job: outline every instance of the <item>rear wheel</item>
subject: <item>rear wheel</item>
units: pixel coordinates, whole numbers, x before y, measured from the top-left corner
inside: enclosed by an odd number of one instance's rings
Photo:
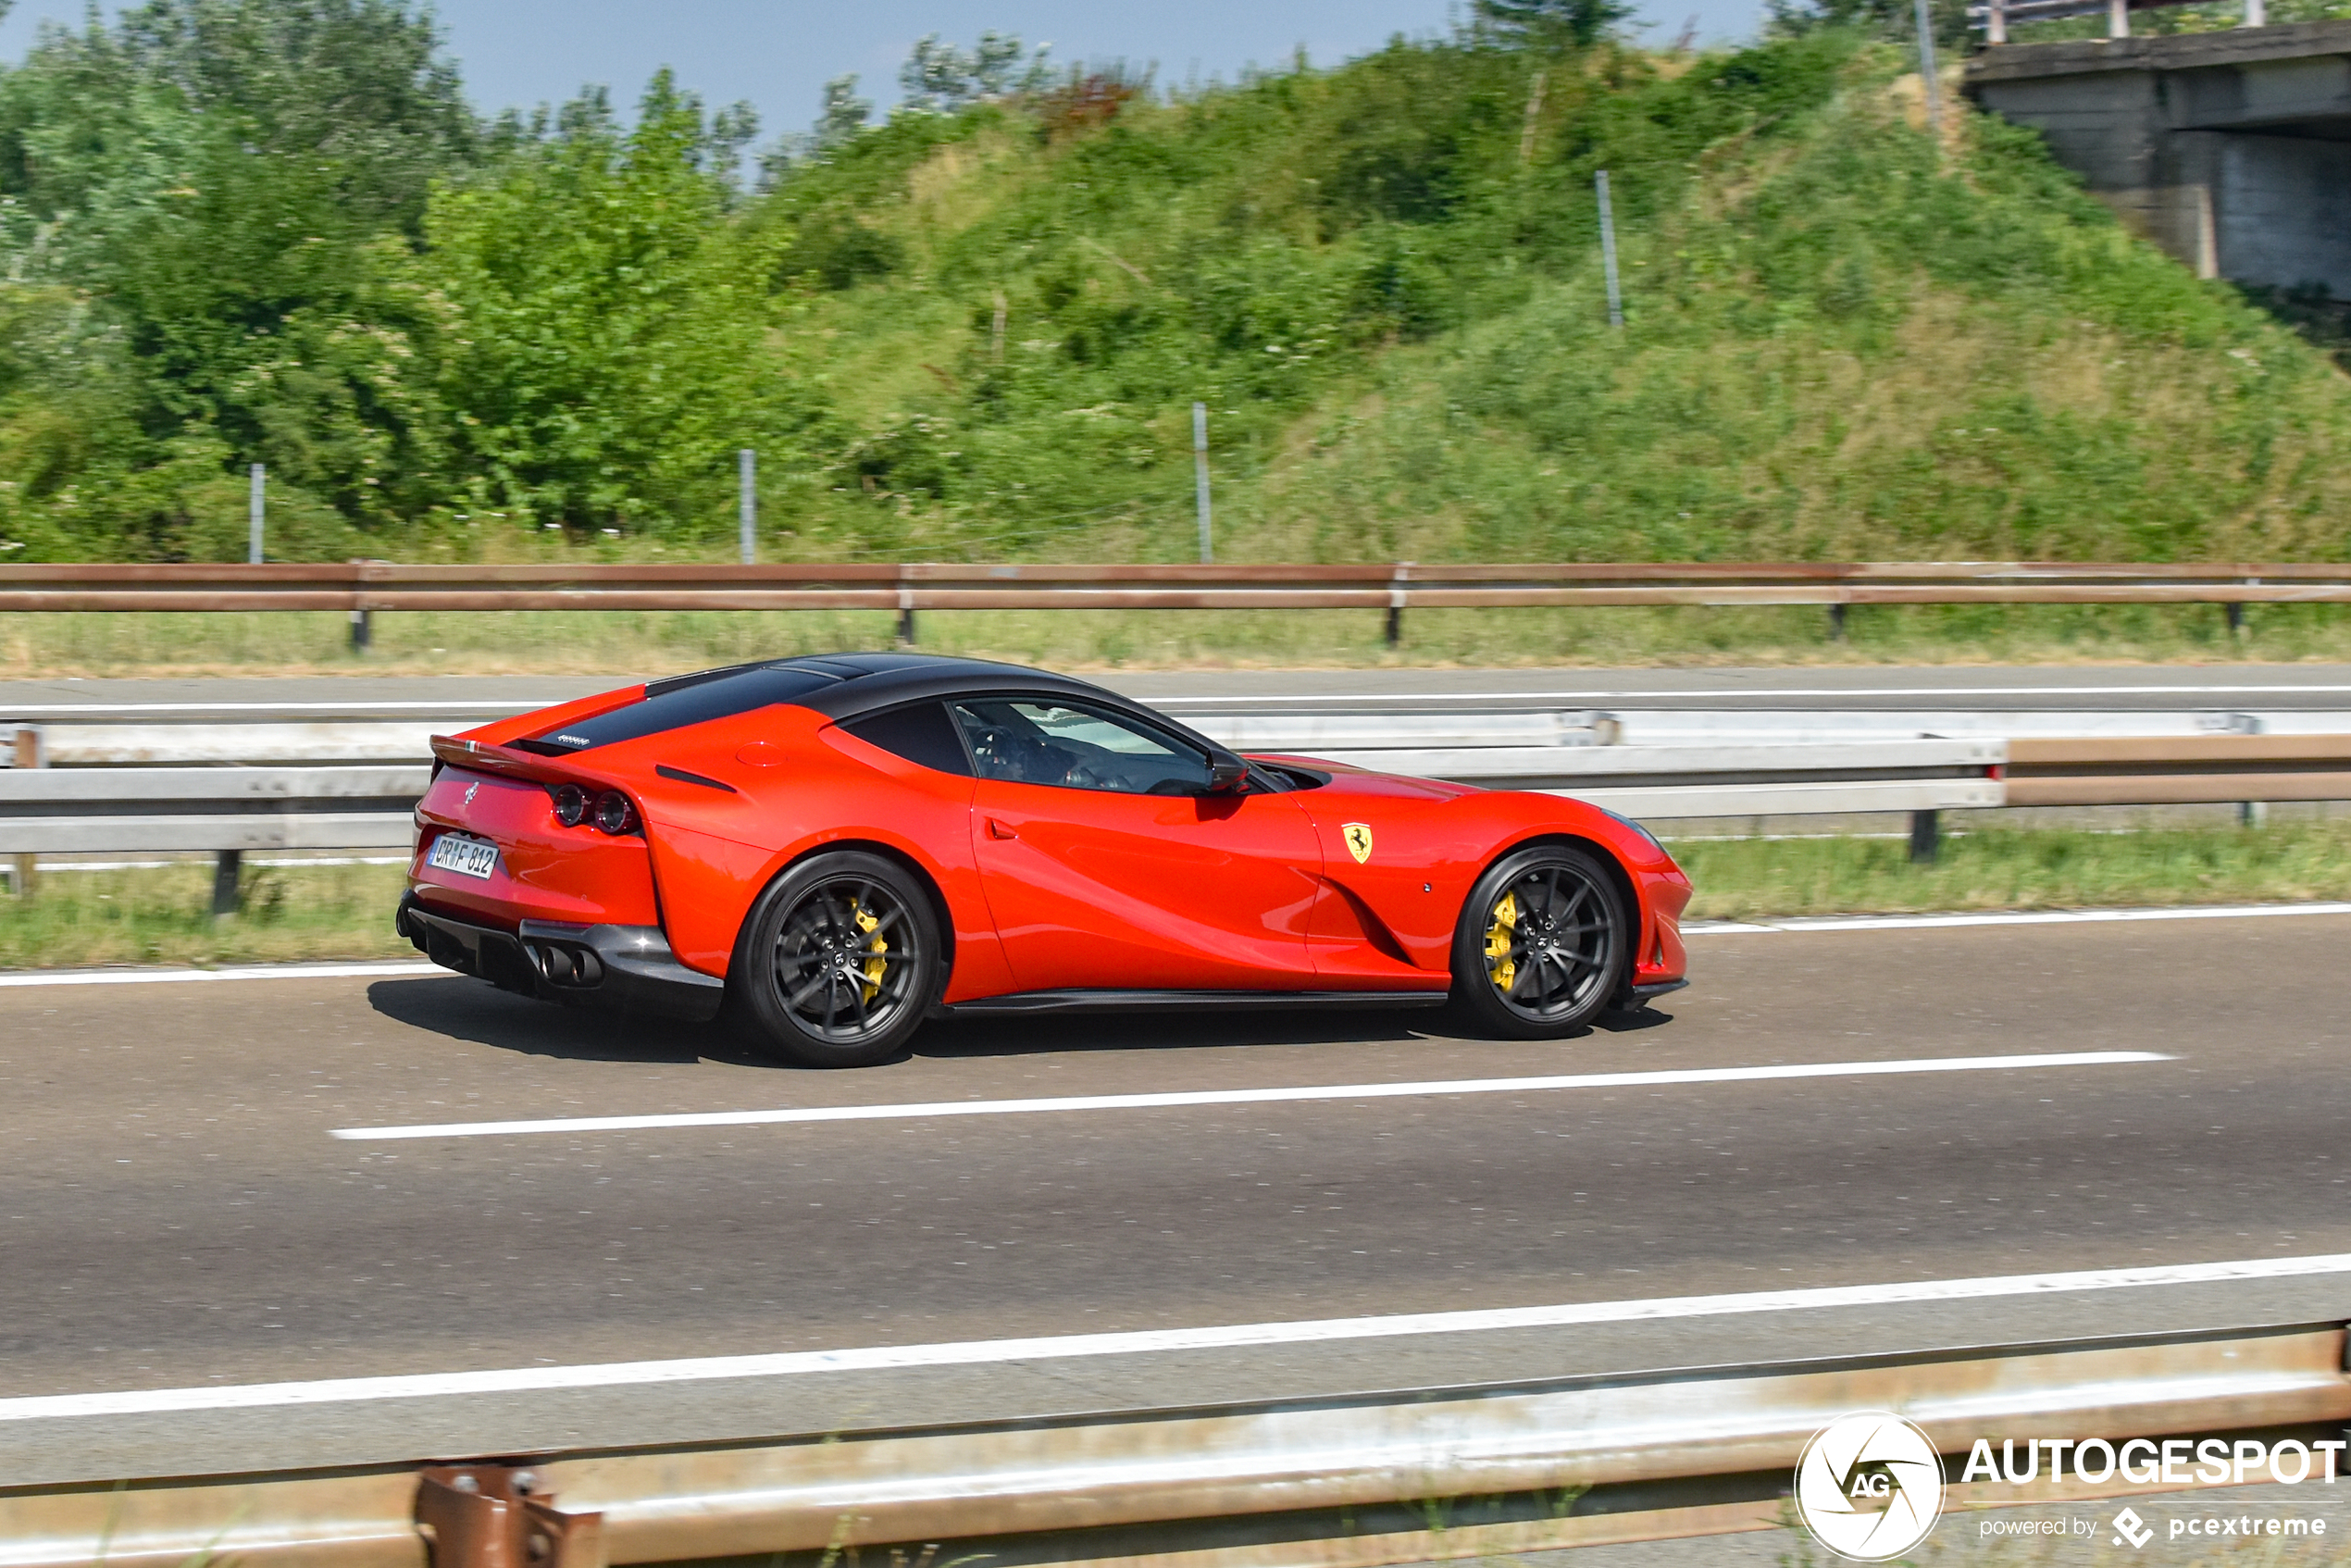
[[[1477,1032],[1520,1039],[1558,1039],[1579,1031],[1623,989],[1636,936],[1632,915],[1606,868],[1588,852],[1564,845],[1538,845],[1509,854],[1490,867],[1474,886],[1459,918],[1452,956],[1454,1011]]]
[[[728,983],[728,1006],[757,1045],[771,1055],[810,1066],[864,1066],[895,1058],[921,1024],[941,984],[940,944],[929,899],[912,876],[891,861],[854,851],[815,855],[790,869],[771,885],[752,911]]]

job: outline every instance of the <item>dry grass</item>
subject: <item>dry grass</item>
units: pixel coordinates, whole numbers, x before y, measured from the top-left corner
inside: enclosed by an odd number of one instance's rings
[[[1860,607],[1848,613],[1847,642],[1828,641],[1826,611],[1812,607],[1737,609],[1421,610],[1407,613],[1401,646],[1384,644],[1381,612],[923,612],[918,633],[926,649],[1074,669],[1822,666],[2351,661],[2351,613],[2328,606],[2254,607],[2249,638],[2232,641],[2217,606]],[[887,612],[387,613],[375,616],[373,650],[364,657],[349,653],[345,618],[333,614],[24,616],[0,622],[0,679],[164,676],[516,674],[636,676],[685,671],[743,659],[893,645],[897,617]]]

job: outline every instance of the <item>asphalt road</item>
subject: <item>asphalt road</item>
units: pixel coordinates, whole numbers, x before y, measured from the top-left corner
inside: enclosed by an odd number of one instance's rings
[[[1876,666],[1777,668],[1642,668],[1125,671],[1095,672],[1094,678],[1141,700],[1276,709],[1301,699],[1322,706],[1355,700],[1412,705],[1478,700],[1481,706],[1821,709],[1874,710],[1955,707],[2162,710],[2240,707],[2340,709],[2351,706],[2351,666],[2220,664],[2194,666]],[[502,703],[545,704],[609,689],[630,678],[612,677],[321,677],[270,678],[21,679],[0,682],[0,716],[123,703]]]
[[[1708,936],[1694,941],[1697,984],[1648,1025],[1545,1046],[1424,1034],[1426,1014],[939,1025],[897,1065],[830,1076],[760,1065],[712,1029],[613,1022],[515,1000],[454,976],[0,988],[0,1398],[1137,1330],[2351,1252],[2342,1067],[2350,917],[2320,916]],[[2351,1316],[2351,1274],[2313,1277],[1160,1354],[636,1388],[330,1403],[280,1410],[0,1421],[0,1471],[17,1482],[890,1425],[941,1420]],[[960,1101],[2090,1052],[2159,1052],[2167,1061],[805,1123],[347,1141],[334,1130],[519,1119]]]

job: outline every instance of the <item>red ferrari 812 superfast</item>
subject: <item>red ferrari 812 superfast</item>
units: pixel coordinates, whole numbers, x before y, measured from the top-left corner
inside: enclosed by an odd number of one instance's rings
[[[1163,716],[1086,681],[1019,666],[899,653],[790,658],[654,681],[440,738],[397,928],[437,964],[543,999],[698,1020],[728,1014],[770,1053],[812,1065],[864,1065],[895,1057],[927,1018],[1071,1010],[1452,1005],[1459,1026],[1504,1038],[1553,1039],[1686,983],[1678,923],[1691,886],[1661,845],[1636,824],[1574,799],[1390,776],[1290,756],[1240,756]]]

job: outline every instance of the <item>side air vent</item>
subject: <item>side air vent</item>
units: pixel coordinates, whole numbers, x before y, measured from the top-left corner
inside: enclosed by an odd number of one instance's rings
[[[735,787],[725,782],[692,772],[665,765],[655,765],[655,772],[659,777],[731,793],[739,793]]]

